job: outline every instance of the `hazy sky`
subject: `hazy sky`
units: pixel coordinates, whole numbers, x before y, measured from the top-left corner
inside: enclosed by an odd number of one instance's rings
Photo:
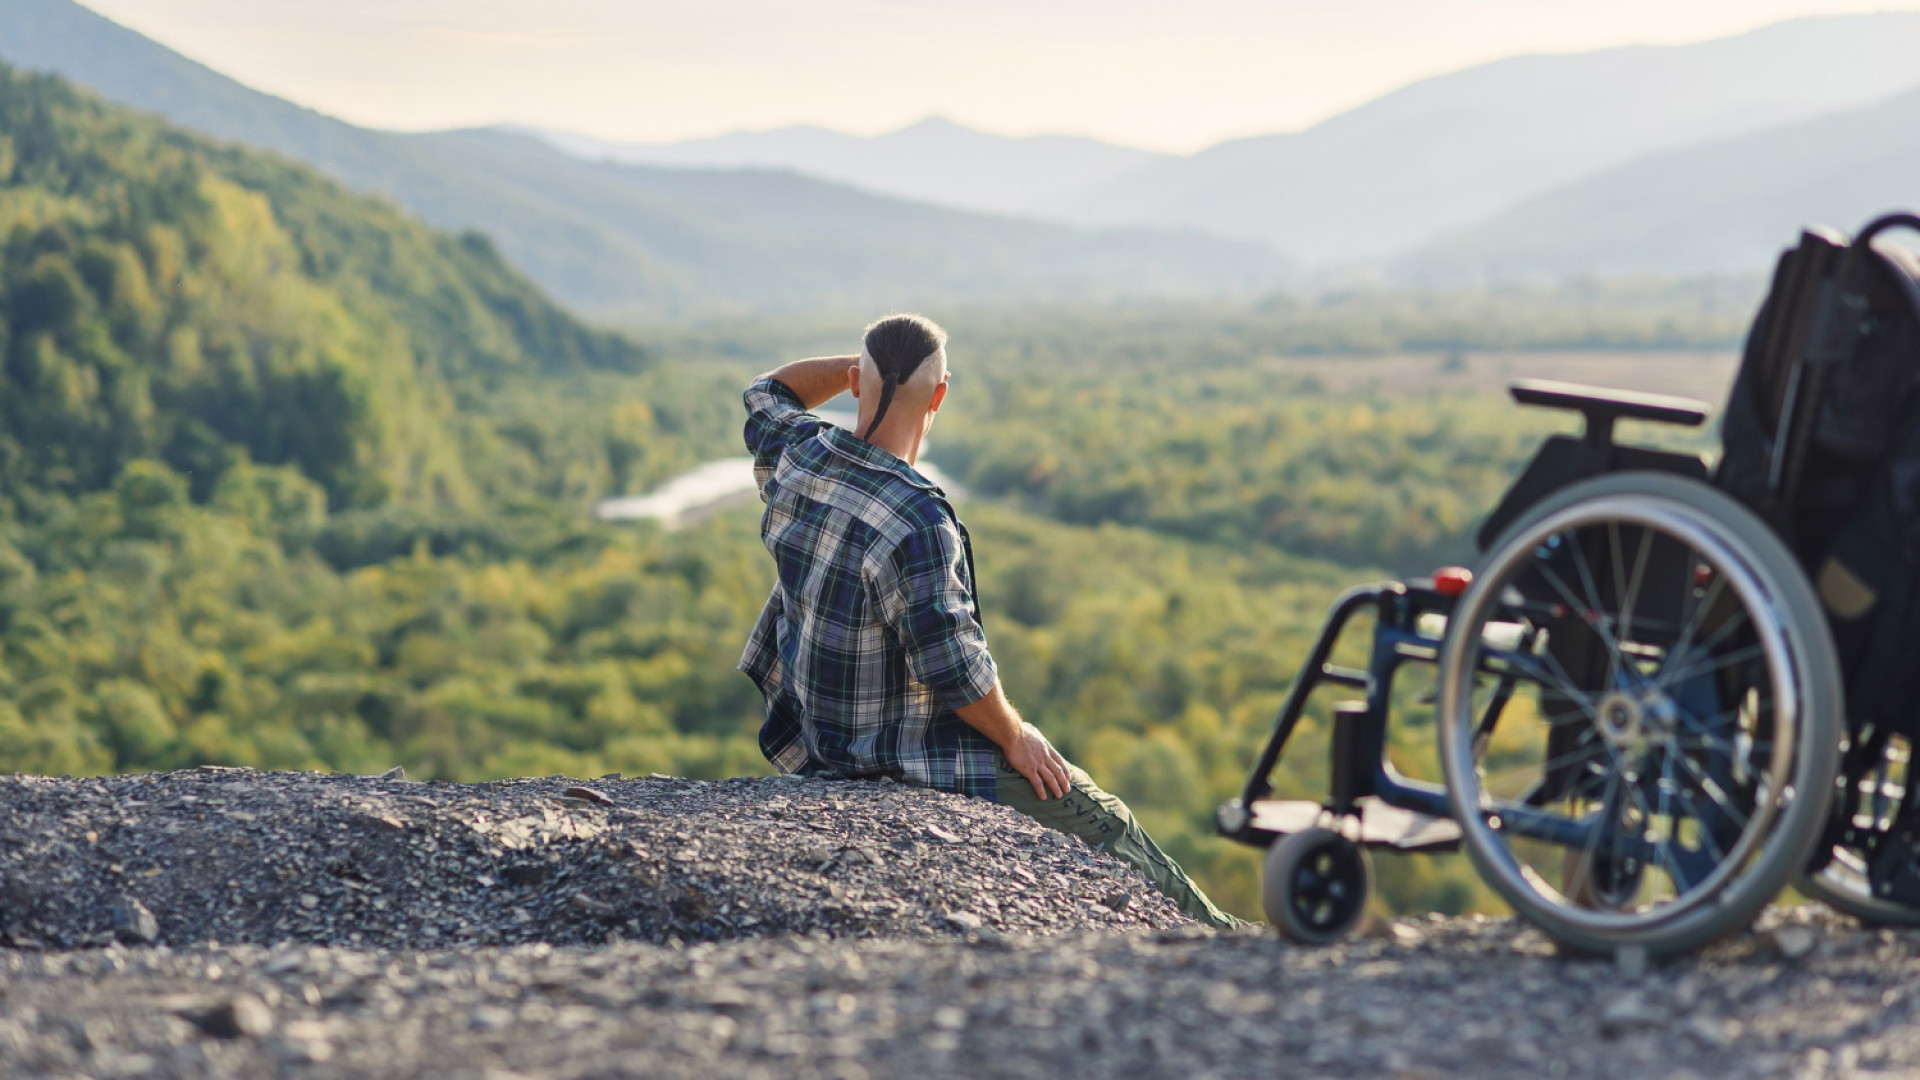
[[[85,0],[88,6],[247,83],[367,126],[418,129],[506,122],[535,124],[616,139],[658,141],[807,122],[872,134],[936,113],[1001,134],[1080,133],[1160,149],[1190,151],[1226,137],[1297,129],[1417,78],[1520,52],[1571,52],[1631,43],[1680,43],[1725,35],[1797,15],[1920,8],[1920,0],[1199,0]]]

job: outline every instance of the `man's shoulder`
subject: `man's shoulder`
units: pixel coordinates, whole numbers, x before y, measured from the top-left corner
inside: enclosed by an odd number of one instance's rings
[[[887,526],[882,532],[896,542],[914,536],[954,528],[956,518],[949,504],[939,493],[897,472],[887,472],[876,482],[875,491],[885,505]]]
[[[791,466],[810,480],[808,496],[836,505],[892,543],[919,533],[953,527],[955,517],[948,502],[935,486],[910,474],[906,465],[891,468],[865,459],[857,449],[841,445],[852,437],[833,429],[792,455]]]

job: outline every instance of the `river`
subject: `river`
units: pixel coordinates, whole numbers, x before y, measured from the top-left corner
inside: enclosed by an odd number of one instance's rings
[[[604,499],[595,506],[595,515],[604,521],[648,520],[659,520],[669,528],[679,528],[733,506],[748,503],[758,496],[751,457],[745,456],[714,459],[677,476],[645,494]],[[964,491],[941,471],[923,459],[915,468],[956,500],[964,497]],[[856,419],[853,413],[841,410],[816,410],[817,416],[844,429],[850,429]]]

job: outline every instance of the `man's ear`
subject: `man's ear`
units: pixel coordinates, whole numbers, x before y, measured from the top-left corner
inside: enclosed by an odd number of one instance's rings
[[[930,398],[928,409],[930,413],[938,411],[946,395],[949,384],[944,380],[936,386],[936,388]]]
[[[857,400],[860,396],[860,366],[856,364],[849,367],[848,372],[850,394]]]

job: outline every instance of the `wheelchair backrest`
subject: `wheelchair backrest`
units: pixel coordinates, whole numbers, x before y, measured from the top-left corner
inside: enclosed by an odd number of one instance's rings
[[[1756,316],[1723,418],[1723,455],[1715,482],[1770,520],[1805,561],[1822,554],[1833,528],[1857,503],[1888,452],[1897,426],[1920,422],[1910,403],[1920,379],[1920,259],[1880,238],[1886,230],[1902,226],[1920,230],[1920,217],[1901,213],[1874,220],[1855,240],[1827,229],[1810,229],[1779,259],[1769,293]]]

